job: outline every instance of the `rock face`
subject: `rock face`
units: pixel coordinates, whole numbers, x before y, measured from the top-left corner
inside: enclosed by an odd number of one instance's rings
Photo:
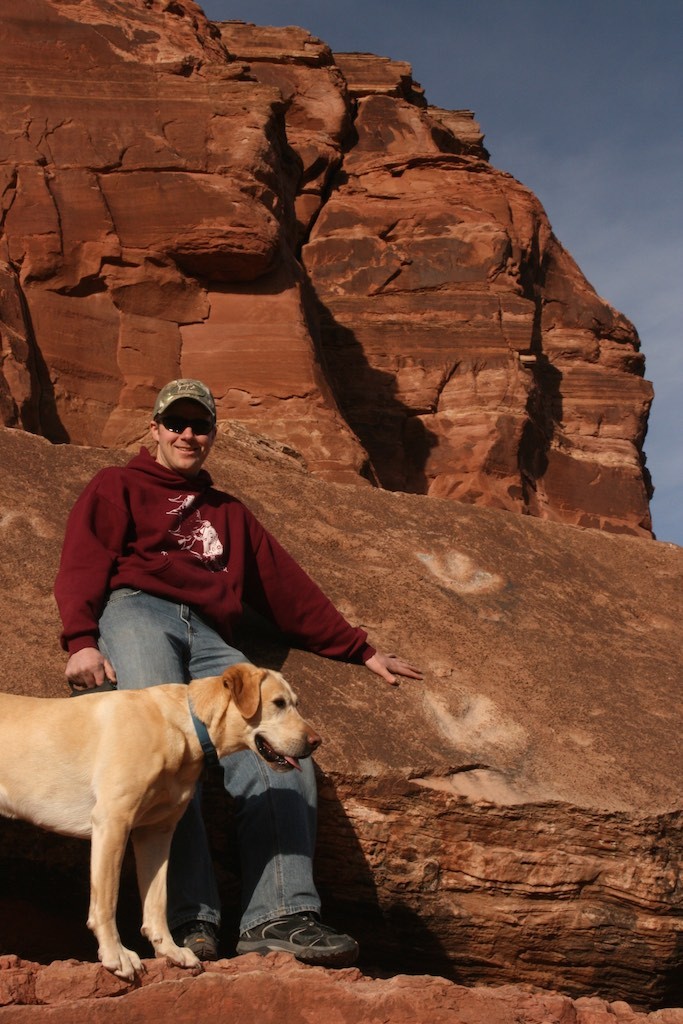
[[[529,514],[542,518],[650,537],[649,482],[641,450],[652,393],[633,326],[597,296],[556,238],[536,198],[507,174],[492,167],[471,113],[430,107],[406,64],[364,54],[336,54],[302,29],[273,29],[232,22],[212,26],[192,0],[113,4],[100,0],[5,0],[0,35],[3,96],[0,112],[1,221],[0,226],[0,421],[63,442],[111,447],[133,445],[143,435],[153,394],[168,379],[180,375],[204,377],[217,394],[220,414],[301,451],[311,472],[331,481],[358,482]]]
[[[596,295],[556,238],[534,195],[490,163],[472,114],[430,107],[406,64],[366,54],[337,54],[302,29],[270,29],[234,22],[212,25],[192,1],[1,0],[0,457],[6,483],[0,510],[0,630],[4,691],[66,696],[52,588],[66,517],[79,491],[101,465],[126,460],[146,434],[149,410],[158,387],[176,375],[202,376],[216,392],[223,427],[210,464],[216,483],[243,498],[311,573],[350,620],[424,667],[426,680],[390,689],[363,670],[288,649],[260,623],[248,621],[240,641],[251,660],[285,670],[326,741],[317,759],[320,781],[318,880],[329,921],[359,936],[362,970],[330,975],[279,959],[225,961],[198,978],[151,962],[148,976],[131,991],[93,964],[47,963],[96,955],[86,929],[88,846],[3,820],[0,840],[0,1020],[147,1019],[219,1019],[308,1020],[334,1004],[339,1020],[532,1021],[584,1024],[644,1020],[680,1024],[681,991],[681,647],[683,631],[682,549],[651,542],[642,444],[651,394],[634,327]],[[225,911],[224,948],[234,945],[240,891],[229,806],[215,778],[208,779],[206,809]],[[120,907],[123,936],[145,956],[131,862],[126,863]],[[381,979],[386,970],[445,976]]]
[[[252,954],[236,961],[211,964],[199,976],[151,961],[139,985],[133,986],[114,978],[99,966],[59,962],[45,968],[10,957],[0,958],[0,1022],[69,1024],[86,1019],[93,1024],[125,1024],[172,1019],[178,1024],[195,1024],[199,1013],[204,1024],[224,1024],[227,1014],[234,1024],[250,1024],[256,1018],[264,1024],[279,1024],[283,1019],[294,1024],[309,1024],[313,1016],[345,1024],[386,1024],[411,1024],[426,1020],[438,1024],[517,1024],[520,1020],[548,1024],[683,1024],[683,1009],[640,1014],[622,1002],[609,1003],[592,997],[574,1001],[560,994],[504,985],[496,989],[468,989],[438,978],[400,976],[387,980],[366,978],[354,969],[335,972],[300,965],[284,954],[271,954],[264,959]]]
[[[529,984],[578,996],[625,1000],[637,1008],[681,1005],[681,862],[683,834],[680,782],[683,766],[680,738],[683,550],[676,546],[543,522],[503,511],[331,483],[311,476],[293,452],[233,425],[219,437],[210,462],[215,482],[245,500],[354,623],[362,624],[383,649],[395,648],[425,668],[425,681],[390,688],[361,668],[331,662],[286,647],[257,624],[248,624],[239,642],[252,661],[282,668],[298,689],[307,716],[325,736],[317,761],[320,774],[320,819],[317,873],[328,920],[359,936],[362,970],[439,974],[461,985]],[[128,459],[128,452],[55,445],[18,430],[0,429],[0,462],[9,483],[0,518],[0,626],[4,691],[65,696],[58,618],[51,593],[66,515],[82,485],[105,463]],[[3,822],[0,831],[0,950],[35,962],[96,955],[87,930],[87,844],[51,836],[18,822]],[[225,914],[225,949],[233,943],[240,899],[230,809],[214,779],[205,796]],[[121,918],[126,940],[149,957],[140,929],[131,864],[127,865]]]

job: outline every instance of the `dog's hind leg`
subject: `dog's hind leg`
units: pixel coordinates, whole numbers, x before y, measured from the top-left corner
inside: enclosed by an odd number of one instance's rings
[[[98,940],[98,956],[104,966],[118,976],[127,980],[133,980],[137,972],[142,971],[142,963],[138,954],[123,947],[116,925],[116,910],[118,899],[121,867],[130,828],[129,816],[117,814],[113,807],[96,805],[92,817],[91,866],[91,885],[90,906],[87,924]]]
[[[166,957],[179,966],[188,967],[201,966],[197,956],[188,948],[179,946],[174,942],[168,926],[167,913],[167,870],[174,824],[136,827],[131,833],[135,856],[138,882],[143,911],[142,933],[151,942],[157,957]]]

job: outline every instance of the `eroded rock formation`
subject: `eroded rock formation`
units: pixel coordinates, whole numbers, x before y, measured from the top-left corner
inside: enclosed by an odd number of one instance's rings
[[[224,1024],[227,1015],[233,1024],[251,1024],[256,1016],[262,1024],[308,1024],[313,1017],[348,1024],[416,1024],[417,1020],[438,1024],[515,1024],[521,1021],[570,1024],[683,1024],[683,1010],[636,1013],[628,1004],[585,997],[573,1001],[562,994],[512,986],[469,989],[438,978],[398,976],[391,979],[370,979],[354,969],[335,972],[303,966],[283,954],[271,954],[264,960],[252,954],[235,961],[211,965],[199,976],[151,961],[139,985],[134,987],[113,977],[99,966],[56,963],[44,968],[9,957],[0,958],[0,1020],[25,1024],[72,1024],[76,1020],[88,1020],[89,1024],[118,1024],[173,1019],[176,1024],[195,1024],[199,1015],[204,1024]]]
[[[305,566],[352,621],[363,625],[384,649],[395,648],[425,668],[425,681],[390,688],[364,670],[288,649],[257,626],[239,639],[253,661],[283,668],[297,685],[306,713],[326,739],[319,755],[321,809],[317,872],[327,917],[358,935],[362,948],[361,968],[440,974],[462,984],[527,984],[629,1002],[636,1007],[681,1006],[681,855],[683,851],[680,724],[683,550],[670,545],[548,523],[498,510],[326,482],[309,475],[296,455],[234,425],[221,436],[211,457],[215,482],[242,497]],[[3,690],[65,696],[57,614],[51,593],[66,515],[78,491],[97,469],[127,452],[52,445],[23,431],[0,429],[0,461],[11,489],[0,514],[0,637],[3,653]],[[87,929],[87,844],[47,835],[20,823],[4,821],[0,833],[0,902],[0,950],[33,960],[95,957]],[[229,809],[218,784],[207,787],[207,810],[225,908],[225,952],[233,948],[239,900]],[[130,865],[122,903],[126,939],[144,951]]]
[[[157,387],[176,375],[201,376],[215,389],[223,424],[210,467],[218,484],[244,498],[355,623],[425,667],[425,682],[388,689],[361,670],[294,652],[253,624],[241,639],[252,660],[285,668],[326,739],[318,760],[321,801],[318,879],[329,919],[359,935],[362,969],[333,976],[281,961],[225,963],[196,979],[152,963],[147,983],[123,996],[120,984],[94,965],[30,963],[96,955],[87,928],[87,846],[6,821],[0,830],[0,952],[0,1006],[0,1020],[73,1019],[75,998],[91,1020],[174,1015],[178,1021],[242,1013],[295,1021],[334,1003],[343,1020],[415,1020],[416,1006],[430,1019],[638,1024],[636,1009],[682,1004],[680,732],[681,549],[651,542],[642,443],[651,395],[634,327],[596,295],[556,238],[534,195],[490,163],[472,114],[430,107],[406,64],[366,54],[336,54],[304,30],[209,23],[192,1],[1,0],[0,457],[6,484],[0,508],[0,627],[5,691],[66,695],[52,587],[66,516],[78,491],[101,465],[126,459],[142,438]],[[218,786],[207,786],[206,802],[225,912],[225,949],[234,941],[239,899],[229,809]],[[131,873],[124,873],[122,928],[144,956]],[[370,980],[388,968],[448,977]],[[659,1010],[652,1022],[679,1024],[681,1010]]]
[[[301,450],[311,471],[331,480],[362,481],[551,519],[649,536],[648,479],[641,453],[651,395],[634,327],[598,297],[554,236],[546,215],[531,192],[490,164],[471,113],[429,107],[407,64],[365,54],[337,54],[302,29],[271,29],[240,23],[210,24],[192,0],[113,4],[100,0],[3,0],[0,41],[3,92],[0,117],[1,216],[0,237],[0,421],[73,444],[132,445],[142,436],[155,389],[175,375],[200,376],[212,383],[221,414]]]

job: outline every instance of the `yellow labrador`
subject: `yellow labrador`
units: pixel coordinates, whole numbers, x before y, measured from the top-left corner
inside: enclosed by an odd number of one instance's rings
[[[143,914],[142,933],[151,941],[157,957],[167,957],[178,965],[192,967],[199,963],[194,953],[175,944],[168,928],[166,906],[167,863],[173,832],[193,793],[209,747],[222,757],[247,748],[255,751],[276,770],[298,769],[298,758],[308,757],[322,741],[299,714],[296,696],[281,674],[244,663],[227,668],[223,676],[194,680],[188,685],[167,684],[140,690],[94,693],[81,700],[52,699],[0,694],[0,815],[27,820],[46,829],[71,836],[91,837],[91,891],[88,924],[99,942],[98,956],[104,966],[122,978],[133,979],[142,964],[136,953],[123,947],[115,921],[121,864],[129,835],[133,841]]]

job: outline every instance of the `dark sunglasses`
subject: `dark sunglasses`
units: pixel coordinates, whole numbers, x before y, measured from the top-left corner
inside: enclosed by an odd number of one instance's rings
[[[208,435],[213,429],[214,425],[212,421],[201,418],[187,418],[169,415],[160,417],[158,421],[169,431],[178,434],[182,434],[189,425],[194,435]]]

